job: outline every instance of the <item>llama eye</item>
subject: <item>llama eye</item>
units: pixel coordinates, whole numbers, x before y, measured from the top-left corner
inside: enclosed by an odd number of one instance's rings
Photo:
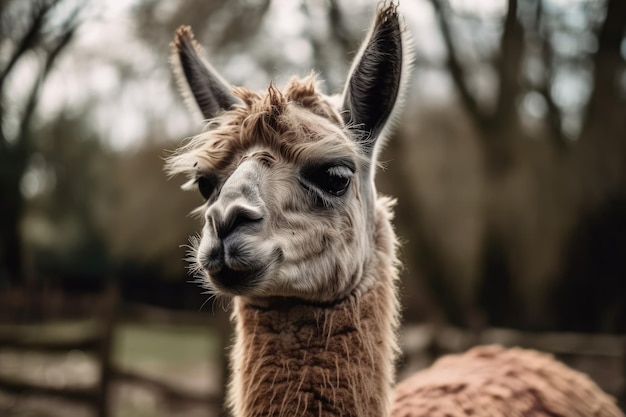
[[[345,194],[347,190],[353,175],[353,170],[346,166],[342,165],[323,166],[309,169],[304,174],[305,178],[323,191],[334,196],[341,196]]]
[[[198,188],[201,194],[205,200],[208,200],[212,194],[215,188],[216,182],[214,179],[204,176],[200,176],[196,181]]]

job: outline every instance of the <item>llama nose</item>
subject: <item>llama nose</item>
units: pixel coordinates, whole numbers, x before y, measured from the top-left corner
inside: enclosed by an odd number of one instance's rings
[[[253,160],[245,160],[240,165],[224,183],[217,199],[209,208],[206,213],[207,224],[219,239],[223,240],[236,230],[246,233],[258,232],[266,211],[260,193],[260,183],[259,168],[258,163]]]
[[[208,212],[207,221],[212,226],[215,233],[220,239],[224,239],[238,229],[250,231],[254,231],[264,218],[262,210],[256,207],[245,204],[232,204],[227,207],[223,207],[218,204],[212,207]]]

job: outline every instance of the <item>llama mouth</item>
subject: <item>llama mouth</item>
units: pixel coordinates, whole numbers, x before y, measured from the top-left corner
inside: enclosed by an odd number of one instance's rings
[[[259,282],[266,271],[265,267],[249,270],[236,270],[232,269],[227,266],[223,266],[220,270],[209,273],[211,280],[215,283],[219,290],[238,295],[244,293],[246,289],[249,289]]]

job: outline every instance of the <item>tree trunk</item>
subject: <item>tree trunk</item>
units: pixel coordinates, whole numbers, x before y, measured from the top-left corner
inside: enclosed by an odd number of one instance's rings
[[[626,3],[622,0],[608,0],[606,18],[598,36],[598,49],[594,56],[593,91],[588,104],[585,122],[578,142],[571,157],[571,181],[575,181],[578,190],[580,213],[577,223],[572,231],[564,257],[566,261],[559,286],[553,291],[560,318],[560,326],[567,329],[581,331],[605,331],[626,332],[626,308],[623,303],[626,292],[626,190],[626,141],[624,137],[626,130],[626,98],[624,94],[624,86],[620,84],[626,70],[626,62],[622,54],[622,46],[626,29]]]
[[[25,169],[26,162],[24,156],[19,153],[5,150],[0,153],[0,195],[2,199],[0,206],[0,289],[13,285],[21,281],[23,274],[23,256],[20,226],[24,204],[20,188],[21,179]]]

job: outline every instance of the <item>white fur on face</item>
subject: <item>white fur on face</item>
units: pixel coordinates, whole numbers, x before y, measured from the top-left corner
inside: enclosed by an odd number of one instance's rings
[[[219,293],[241,295],[252,298],[262,298],[276,296],[296,297],[317,302],[329,302],[345,297],[361,284],[362,272],[370,251],[363,202],[360,172],[364,167],[354,146],[345,135],[336,134],[310,146],[301,153],[297,162],[286,160],[274,150],[257,147],[244,153],[240,163],[222,183],[218,195],[209,201],[205,209],[205,224],[197,252],[198,270],[203,271],[211,289]],[[355,171],[348,189],[343,196],[333,196],[303,184],[303,167],[345,160],[351,161]],[[248,216],[259,220],[238,227],[225,237],[219,235],[217,224],[233,210],[242,210]],[[220,270],[224,265],[244,277],[240,285],[228,286],[220,281]],[[223,246],[223,258],[216,266],[208,260],[215,248]],[[334,148],[339,159],[320,152]]]
[[[363,132],[345,125],[329,99],[315,90],[314,77],[303,80],[292,79],[282,93],[272,85],[264,96],[244,89],[234,90],[245,104],[236,106],[212,120],[207,131],[193,138],[167,161],[171,174],[184,173],[191,177],[191,184],[203,179],[202,187],[207,195],[207,202],[200,210],[205,219],[202,237],[196,245],[193,270],[200,273],[210,290],[217,294],[245,296],[258,301],[270,297],[295,297],[319,303],[336,301],[345,297],[355,290],[367,290],[372,283],[364,282],[363,271],[369,260],[373,243],[373,215],[376,192],[373,183],[374,160],[363,151]],[[344,192],[328,192],[316,179],[326,173],[339,182],[350,180]],[[208,182],[215,189],[210,193],[206,192]]]

